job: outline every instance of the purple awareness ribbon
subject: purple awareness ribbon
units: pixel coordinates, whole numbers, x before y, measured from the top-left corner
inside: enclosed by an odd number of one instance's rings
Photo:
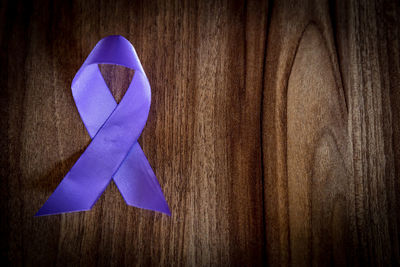
[[[149,83],[135,50],[131,43],[122,36],[109,36],[99,41],[73,79],[71,87],[76,105],[92,141],[49,198],[35,216],[39,216],[90,210],[112,179],[118,188],[127,204],[132,206],[161,212],[170,215],[169,208],[156,177],[145,155],[137,141],[146,123],[151,103],[151,92]],[[110,64],[121,65],[135,71],[133,78],[122,100],[117,104],[105,82],[97,64]]]

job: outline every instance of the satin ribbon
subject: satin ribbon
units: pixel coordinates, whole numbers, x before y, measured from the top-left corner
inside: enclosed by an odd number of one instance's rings
[[[170,211],[155,175],[145,155],[137,141],[146,123],[150,107],[151,97],[150,85],[134,48],[128,40],[121,36],[109,36],[98,42],[73,79],[71,87],[73,96],[80,115],[92,140],[87,148],[36,215],[39,216],[90,210],[112,179],[113,179],[127,204],[141,208],[162,212],[170,215]],[[121,101],[117,104],[105,82],[97,64],[112,64],[121,65],[135,71],[132,81]]]

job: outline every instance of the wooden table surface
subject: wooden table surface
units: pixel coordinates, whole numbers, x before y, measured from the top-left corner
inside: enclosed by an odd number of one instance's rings
[[[318,0],[234,1],[9,1],[0,3],[1,180],[0,189],[1,261],[13,266],[284,266],[368,265],[383,266],[400,265],[400,1],[322,1]],[[41,217],[33,217],[91,141],[73,101],[70,85],[76,72],[96,43],[102,38],[113,34],[123,35],[135,46],[152,87],[152,104],[149,118],[139,141],[157,176],[172,212],[172,217],[126,205],[115,185],[111,183],[91,211]],[[101,70],[115,97],[121,99],[133,75],[131,70],[103,65]]]

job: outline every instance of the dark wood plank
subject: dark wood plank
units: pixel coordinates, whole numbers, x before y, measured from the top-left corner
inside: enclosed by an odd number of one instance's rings
[[[267,255],[268,263],[272,265],[316,266],[337,265],[363,266],[367,265],[378,266],[398,265],[400,261],[399,252],[399,188],[398,175],[399,62],[399,5],[393,1],[338,1],[334,3],[311,1],[274,1],[268,38],[263,113],[263,152],[265,188]]]
[[[348,101],[350,126],[349,133],[352,143],[353,178],[351,183],[354,196],[352,203],[355,216],[352,227],[352,235],[354,239],[353,249],[356,260],[360,265],[368,264],[378,266],[398,265],[400,261],[400,213],[399,154],[398,144],[400,136],[398,132],[399,122],[399,99],[396,95],[400,92],[399,74],[400,58],[399,54],[400,30],[400,3],[395,1],[371,1],[367,3],[360,1],[351,1],[348,5],[338,1],[336,6],[337,28],[337,39],[341,71]]]
[[[267,16],[267,3],[258,1],[145,1],[141,2],[121,1],[9,1],[1,4],[1,104],[2,136],[1,233],[2,257],[12,265],[57,266],[185,265],[192,266],[215,265],[263,265],[264,243],[260,115]],[[91,211],[53,216],[34,218],[34,214],[49,196],[89,143],[90,139],[80,119],[71,95],[70,82],[85,58],[99,39],[111,34],[121,34],[131,41],[137,50],[152,87],[152,107],[146,127],[139,141],[156,173],[172,212],[171,217],[127,206],[114,185],[110,185]],[[122,96],[132,74],[128,71],[106,67],[101,69],[117,98]]]

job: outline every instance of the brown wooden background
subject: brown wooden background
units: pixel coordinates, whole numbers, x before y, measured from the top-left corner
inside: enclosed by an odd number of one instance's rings
[[[296,1],[114,1],[1,1],[0,13],[1,167],[1,258],[13,266],[142,266],[230,266],[287,266],[366,265],[383,266],[400,264],[400,8],[399,1],[322,1],[318,0]],[[90,142],[73,101],[70,88],[72,78],[98,40],[110,34],[122,34],[135,46],[152,86],[152,105],[149,118],[140,142],[158,178],[172,211],[172,217],[126,206],[114,184],[110,185],[91,211],[37,218],[33,217]],[[102,71],[114,94],[120,99],[133,74],[125,69],[103,66]]]

